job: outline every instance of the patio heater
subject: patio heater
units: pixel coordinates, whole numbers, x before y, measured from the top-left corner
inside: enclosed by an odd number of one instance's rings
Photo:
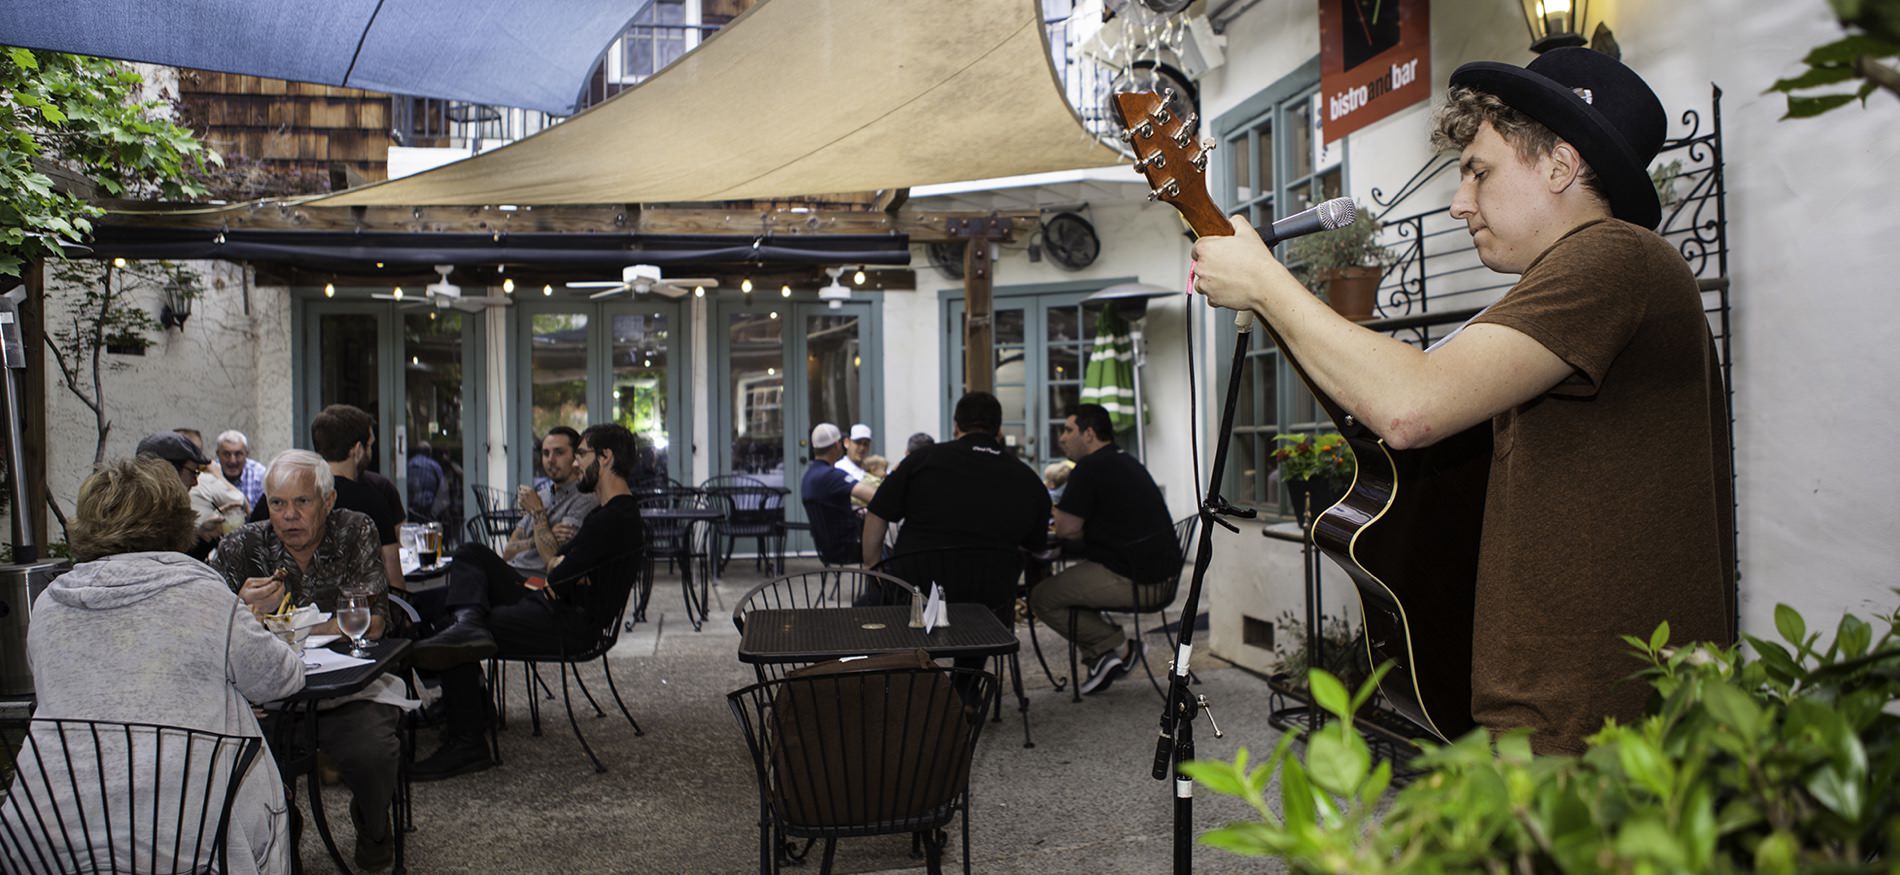
[[[1131,321],[1144,315],[1148,299],[1178,294],[1182,292],[1146,283],[1133,282],[1109,286],[1084,298],[1084,305],[1097,304],[1121,308]],[[1133,401],[1136,416],[1135,427],[1137,457],[1146,465],[1145,438],[1145,409],[1143,401],[1145,354],[1145,331],[1131,329],[1130,336],[1134,372]]]
[[[4,433],[8,478],[11,484],[12,564],[0,565],[0,698],[32,695],[33,681],[26,653],[26,641],[31,603],[54,577],[67,570],[65,561],[40,562],[29,517],[20,424],[19,375],[25,368],[25,353],[17,309],[25,296],[25,287],[18,287],[0,297],[0,378],[0,404],[4,405],[5,428]]]

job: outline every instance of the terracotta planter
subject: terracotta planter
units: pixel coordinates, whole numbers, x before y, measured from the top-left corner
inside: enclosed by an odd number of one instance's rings
[[[1351,267],[1334,269],[1320,273],[1316,278],[1325,283],[1328,302],[1335,311],[1351,321],[1366,321],[1373,318],[1378,288],[1383,272],[1379,267]]]

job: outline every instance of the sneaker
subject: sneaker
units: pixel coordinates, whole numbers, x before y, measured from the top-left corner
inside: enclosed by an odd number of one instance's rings
[[[1108,687],[1122,672],[1123,660],[1119,650],[1112,650],[1094,659],[1090,664],[1089,673],[1080,686],[1080,692],[1085,695],[1093,694]]]
[[[1121,664],[1117,671],[1117,677],[1130,674],[1145,657],[1147,645],[1144,640],[1137,638],[1129,641],[1124,654],[1121,658]]]
[[[449,738],[431,755],[415,764],[410,770],[411,781],[424,782],[440,780],[487,769],[493,765],[486,743],[480,739],[468,740]]]

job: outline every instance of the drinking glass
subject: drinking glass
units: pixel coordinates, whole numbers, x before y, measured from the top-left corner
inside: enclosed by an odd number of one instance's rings
[[[336,615],[339,631],[350,639],[353,646],[348,655],[359,658],[369,658],[368,649],[375,647],[376,643],[364,639],[371,625],[370,596],[367,592],[345,592],[338,597]]]
[[[423,524],[423,529],[419,532],[418,555],[419,561],[423,567],[432,568],[436,566],[440,560],[443,534],[442,526],[438,523],[432,523]]]

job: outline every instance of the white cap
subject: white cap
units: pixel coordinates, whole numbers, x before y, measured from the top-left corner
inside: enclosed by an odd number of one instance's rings
[[[850,440],[854,441],[863,440],[870,440],[872,437],[872,431],[868,425],[863,423],[853,424],[850,430],[849,435]]]
[[[829,423],[821,423],[812,429],[810,440],[812,449],[823,449],[837,444],[841,437],[840,432],[836,425]]]

